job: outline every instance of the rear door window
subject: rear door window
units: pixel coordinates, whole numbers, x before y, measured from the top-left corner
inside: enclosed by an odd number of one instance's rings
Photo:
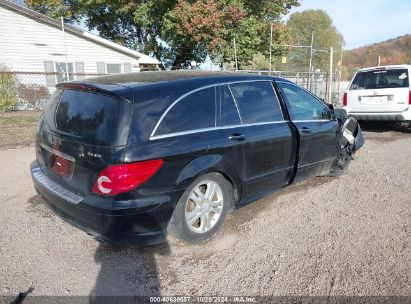
[[[351,85],[350,90],[362,90],[371,89],[394,88],[409,88],[409,77],[407,69],[382,69],[380,70],[366,71],[357,73]]]
[[[329,119],[330,116],[329,111],[325,104],[309,93],[302,89],[297,86],[288,83],[278,82],[278,85],[286,103],[290,116],[292,120],[318,120]]]
[[[241,121],[238,110],[230,90],[226,84],[225,86],[221,87],[220,91],[221,103],[221,124],[224,126],[236,125],[240,125]]]
[[[269,122],[282,121],[283,117],[281,109],[273,87],[271,81],[261,81],[259,82],[253,82],[230,84],[230,87],[239,109],[243,124],[247,124]]]
[[[154,135],[164,135],[169,134],[215,127],[216,125],[216,99],[215,88],[211,87],[194,92],[188,95],[176,103],[166,114],[160,123]]]
[[[53,129],[82,142],[87,144],[107,146],[118,145],[126,145],[127,134],[122,134],[129,129],[124,127],[124,122],[129,120],[131,109],[131,104],[126,101],[121,100],[113,96],[84,91],[66,89],[63,91],[60,90],[53,95],[45,109],[45,116],[47,124]]]

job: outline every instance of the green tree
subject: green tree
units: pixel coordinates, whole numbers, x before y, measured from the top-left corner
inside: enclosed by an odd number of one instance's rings
[[[4,111],[11,110],[15,108],[18,102],[17,91],[18,86],[18,82],[14,74],[10,73],[6,66],[0,64],[0,111]]]
[[[38,12],[49,16],[55,19],[60,19],[62,16],[66,22],[71,22],[74,20],[79,20],[79,16],[76,13],[75,7],[77,3],[71,0],[49,0],[45,1],[37,0],[25,0],[25,5]]]
[[[255,70],[268,70],[269,68],[269,59],[267,59],[267,57],[260,53],[256,53],[258,54],[254,54],[252,59],[245,67],[244,65],[244,69]]]
[[[238,57],[240,65],[246,64],[258,50],[269,49],[267,45],[269,22],[275,20],[280,20],[282,15],[286,14],[292,6],[299,5],[298,0],[279,0],[275,1],[265,0],[224,0],[220,1],[214,0],[105,0],[25,0],[26,6],[55,18],[62,16],[69,22],[83,21],[89,29],[96,29],[102,37],[143,52],[153,55],[162,62],[162,68],[178,69],[187,66],[192,59],[202,63],[209,54],[214,62],[222,64],[233,60],[233,41],[235,37],[238,50]]]
[[[328,14],[322,10],[306,10],[304,11],[291,14],[287,24],[291,32],[292,39],[295,45],[309,46],[311,43],[312,32],[314,35],[313,47],[317,50],[322,50],[329,51],[330,47],[333,47],[335,51],[341,50],[341,46],[344,42],[342,34],[338,32],[337,28],[333,24],[332,20]],[[307,49],[296,48],[289,51],[288,62],[289,67],[295,69],[304,69],[308,68],[309,64],[310,51]],[[323,71],[327,71],[329,66],[329,53],[314,51],[313,56],[313,65],[316,69],[320,69]],[[335,60],[334,64],[337,64],[339,60],[339,55],[334,55]]]
[[[281,16],[287,13],[292,6],[299,6],[298,1],[255,1],[237,1],[242,4],[237,6],[237,10],[234,16],[244,16],[243,22],[230,22],[226,31],[222,32],[221,42],[211,55],[214,62],[219,63],[230,63],[234,67],[234,37],[236,42],[237,57],[239,69],[251,65],[255,54],[259,53],[268,58],[269,56],[270,32],[271,24],[273,24],[274,30],[273,40],[275,45],[287,43],[290,36],[283,23],[279,21]],[[278,52],[280,49],[273,49],[273,53]]]

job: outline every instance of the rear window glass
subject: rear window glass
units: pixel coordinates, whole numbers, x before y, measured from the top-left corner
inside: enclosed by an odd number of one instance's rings
[[[89,92],[66,89],[63,91],[59,90],[51,97],[45,110],[45,116],[47,124],[53,129],[79,140],[87,144],[100,145],[106,146],[111,145],[122,145],[126,144],[127,134],[123,134],[129,129],[124,127],[124,123],[129,117],[131,112],[130,105],[125,101],[120,100],[112,96]]]
[[[243,124],[255,123],[279,121],[283,120],[282,112],[273,88],[271,82],[248,82],[246,83],[239,83],[230,85],[231,90],[238,105]]]
[[[216,112],[215,88],[211,87],[194,92],[177,102],[169,111],[162,120],[155,134],[156,135],[161,135],[195,130],[213,127],[215,127],[215,112]]]
[[[352,90],[376,89],[387,88],[402,88],[409,87],[409,77],[407,69],[388,69],[386,70],[379,70],[360,72],[356,75],[354,79],[350,88]]]

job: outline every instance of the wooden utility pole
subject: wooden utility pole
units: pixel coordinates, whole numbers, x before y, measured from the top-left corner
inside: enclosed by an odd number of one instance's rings
[[[238,67],[237,54],[236,45],[236,41],[234,37],[234,47],[235,63],[235,71],[238,71]]]
[[[69,75],[68,61],[67,56],[67,48],[65,32],[64,21],[63,17],[61,17],[61,25],[63,37],[64,47],[65,60],[66,72],[64,77],[66,77],[66,80],[64,81],[68,81],[70,80]]]

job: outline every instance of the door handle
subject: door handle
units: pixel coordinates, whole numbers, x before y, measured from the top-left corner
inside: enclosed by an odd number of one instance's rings
[[[228,138],[233,141],[242,141],[246,139],[245,135],[241,134],[233,134],[228,137]]]
[[[310,128],[306,127],[303,127],[299,130],[303,133],[308,134],[312,132]]]

